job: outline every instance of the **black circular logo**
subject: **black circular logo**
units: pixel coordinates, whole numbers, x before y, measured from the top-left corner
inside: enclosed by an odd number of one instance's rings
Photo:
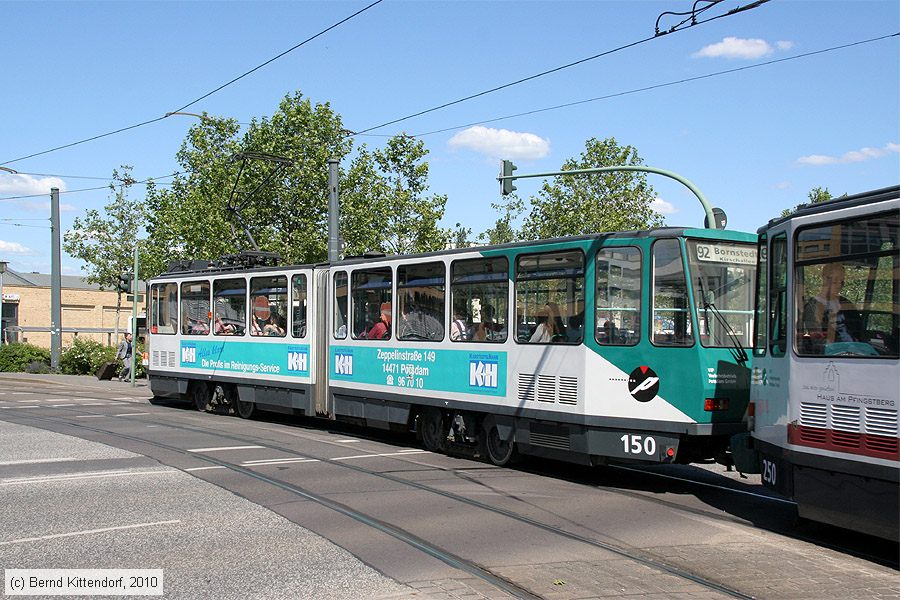
[[[655,372],[648,366],[640,366],[630,373],[628,384],[629,391],[634,398],[640,402],[648,402],[657,396],[659,389],[659,378]]]

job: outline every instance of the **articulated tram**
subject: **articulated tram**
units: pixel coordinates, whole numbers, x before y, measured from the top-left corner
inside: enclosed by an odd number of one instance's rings
[[[353,257],[330,264],[253,267],[195,263],[171,270],[149,282],[149,379],[153,394],[192,400],[201,411],[212,404],[226,405],[246,419],[258,408],[396,430],[415,431],[428,450],[479,453],[500,466],[522,453],[581,463],[728,461],[729,436],[746,430],[757,262],[757,235],[712,229],[662,228],[410,255]]]
[[[774,220],[759,230],[759,270],[757,328],[751,389],[753,420],[753,449],[746,456],[735,443],[737,467],[746,472],[761,472],[763,484],[796,501],[800,516],[897,541],[900,510],[900,440],[898,436],[898,409],[900,405],[900,252],[897,239],[900,222],[900,185],[805,207],[787,217]],[[752,463],[759,460],[759,471]]]

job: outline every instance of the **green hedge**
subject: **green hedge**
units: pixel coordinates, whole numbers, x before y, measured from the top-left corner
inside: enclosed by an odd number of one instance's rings
[[[34,363],[41,363],[46,364],[49,369],[50,361],[50,351],[34,345],[25,343],[11,343],[0,346],[0,372],[24,372],[28,366]]]
[[[102,364],[106,362],[116,362],[116,348],[104,345],[94,340],[88,339],[83,339],[76,337],[71,345],[62,352],[60,358],[60,371],[65,374],[76,375],[82,375],[95,374]]]

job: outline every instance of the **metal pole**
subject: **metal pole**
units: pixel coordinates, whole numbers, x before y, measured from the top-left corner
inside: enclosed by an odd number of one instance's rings
[[[328,260],[331,264],[337,262],[340,258],[339,194],[338,183],[338,170],[339,160],[331,158],[327,160],[328,166],[329,211],[328,242]]]
[[[61,309],[61,236],[59,212],[59,188],[51,188],[51,370],[55,372],[59,369],[61,346],[61,332],[62,328]]]
[[[630,171],[654,173],[674,179],[678,181],[690,189],[699,200],[706,214],[707,220],[713,230],[718,228],[713,212],[713,207],[699,189],[690,181],[674,172],[652,167],[627,165],[622,166],[582,169],[571,170],[537,174],[532,174],[508,176],[498,176],[498,181],[526,178],[559,176],[621,171]]]
[[[3,274],[5,270],[5,265],[0,265],[0,346],[4,345],[6,335],[5,330],[3,326]]]
[[[135,239],[132,290],[133,295],[132,302],[132,322],[131,326],[132,338],[132,351],[131,360],[130,379],[132,388],[136,386],[135,375],[138,333],[137,328],[138,281],[139,273],[139,242]]]

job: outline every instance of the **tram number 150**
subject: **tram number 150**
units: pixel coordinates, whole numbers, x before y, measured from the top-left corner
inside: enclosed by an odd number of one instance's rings
[[[623,444],[623,449],[625,454],[644,454],[651,456],[656,455],[657,445],[655,438],[648,436],[633,435],[625,434],[619,439]]]

